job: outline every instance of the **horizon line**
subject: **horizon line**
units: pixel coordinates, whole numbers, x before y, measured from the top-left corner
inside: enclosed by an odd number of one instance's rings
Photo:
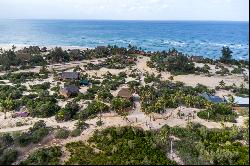
[[[88,21],[193,21],[202,22],[206,21],[211,22],[249,22],[249,20],[205,20],[207,19],[203,20],[198,19],[190,20],[174,19],[163,20],[159,19],[160,20],[156,19],[155,20],[147,19],[143,19],[145,20],[141,19],[89,19],[67,18],[63,19],[65,18],[0,18],[0,20],[71,20]]]

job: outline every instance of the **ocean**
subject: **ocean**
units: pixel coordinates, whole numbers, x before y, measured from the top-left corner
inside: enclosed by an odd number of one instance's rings
[[[221,57],[221,48],[224,46],[229,46],[233,52],[233,57],[236,59],[244,59],[249,60],[249,22],[204,21],[122,21],[88,20],[0,20],[0,44],[14,44],[37,45],[44,46],[48,45],[69,46],[79,46],[92,48],[97,46],[114,45],[127,47],[129,43],[148,51],[160,51],[174,48],[186,54],[193,55],[199,55],[215,59]]]

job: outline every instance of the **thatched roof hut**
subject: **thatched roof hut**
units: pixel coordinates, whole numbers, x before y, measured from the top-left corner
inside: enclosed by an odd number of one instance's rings
[[[132,95],[133,95],[132,91],[129,90],[129,88],[123,88],[118,92],[117,97],[120,97],[128,99],[132,99]]]

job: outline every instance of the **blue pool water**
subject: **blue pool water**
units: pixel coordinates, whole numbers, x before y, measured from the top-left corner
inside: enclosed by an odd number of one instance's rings
[[[90,47],[109,45],[128,46],[128,44],[136,45],[146,50],[156,51],[167,50],[171,48],[175,48],[185,53],[192,55],[200,55],[212,58],[218,58],[221,54],[221,50],[222,46],[229,46],[233,51],[234,58],[239,59],[249,59],[249,37],[248,22],[226,22],[204,21],[115,21],[93,20],[0,20],[0,44],[16,44],[39,45],[81,46]]]

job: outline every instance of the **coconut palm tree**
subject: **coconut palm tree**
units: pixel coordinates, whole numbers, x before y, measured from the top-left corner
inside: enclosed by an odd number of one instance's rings
[[[219,83],[220,87],[223,88],[224,88],[226,84],[225,83],[222,79]]]
[[[12,108],[14,104],[13,101],[9,96],[7,99],[0,101],[0,106],[4,112],[5,116],[4,114],[4,119],[8,118],[6,116],[7,111],[10,111]]]
[[[228,98],[229,104],[232,106],[234,106],[235,102],[235,99],[231,94]]]

